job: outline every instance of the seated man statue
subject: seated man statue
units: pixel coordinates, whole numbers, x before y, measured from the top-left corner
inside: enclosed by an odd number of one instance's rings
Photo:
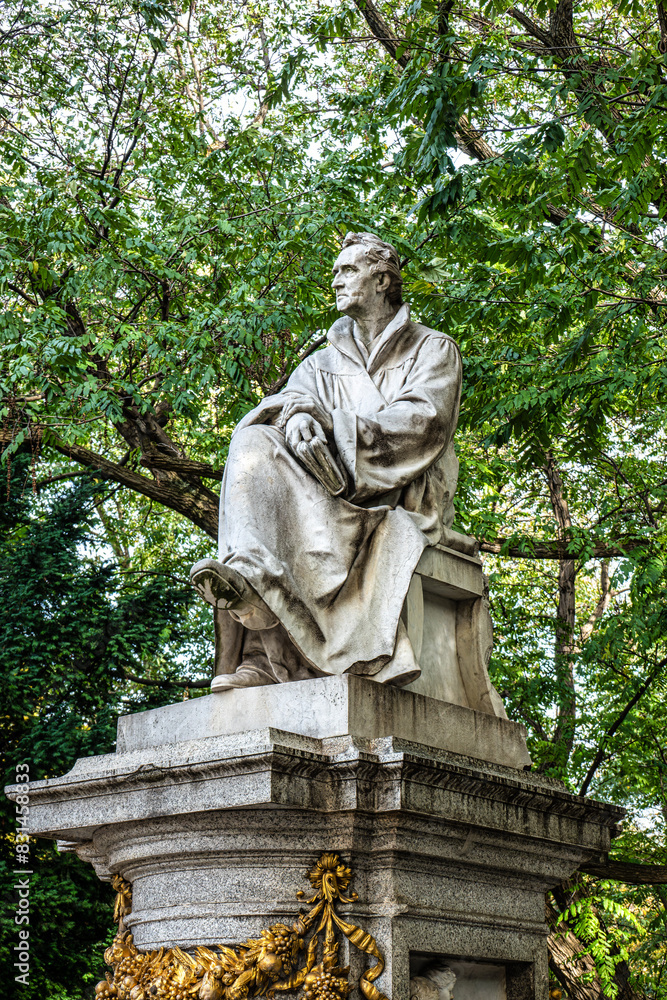
[[[218,560],[202,560],[192,568],[191,581],[203,598],[216,608],[217,671],[212,691],[350,672],[369,676],[381,683],[408,684],[421,674],[400,615],[411,579],[424,548],[440,541],[453,519],[452,501],[459,466],[452,445],[460,401],[461,357],[453,339],[412,320],[403,299],[399,257],[394,247],[369,233],[348,233],[333,267],[333,287],[341,316],[328,331],[328,347],[310,355],[296,369],[281,393],[264,398],[234,429],[221,492]]]

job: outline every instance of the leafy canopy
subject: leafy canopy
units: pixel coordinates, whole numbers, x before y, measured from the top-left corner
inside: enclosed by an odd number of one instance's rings
[[[109,545],[126,572],[177,572],[217,529],[217,490],[231,427],[264,393],[278,389],[301,356],[318,346],[334,315],[329,287],[332,256],[346,230],[371,230],[396,243],[405,261],[406,293],[416,315],[460,341],[465,365],[459,448],[458,526],[482,539],[497,635],[491,669],[512,716],[526,723],[536,765],[562,777],[572,789],[604,795],[631,808],[631,820],[615,851],[625,862],[663,862],[666,814],[664,734],[665,650],[665,218],[667,190],[667,17],[663,3],[551,0],[510,7],[500,3],[373,3],[171,3],[8,0],[2,13],[0,167],[0,380],[2,445],[9,472],[26,451],[38,476],[68,476],[84,467],[123,490],[97,507],[98,545]],[[661,889],[589,887],[555,901],[596,959],[599,991],[611,996],[627,980],[657,996],[664,994],[664,901]],[[119,674],[138,669],[129,608],[119,597],[111,618],[124,628],[107,647]],[[94,585],[109,595],[115,576],[99,564]],[[71,616],[87,604],[76,589]],[[651,931],[643,939],[628,912]]]

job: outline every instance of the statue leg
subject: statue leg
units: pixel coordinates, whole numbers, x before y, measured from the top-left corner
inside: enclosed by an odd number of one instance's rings
[[[322,672],[310,665],[291,641],[286,631],[280,624],[270,629],[254,630],[245,630],[242,643],[241,662],[234,672],[218,672],[211,685],[212,692],[220,692],[235,688],[261,686],[322,676]]]
[[[214,661],[214,675],[234,673],[240,663],[245,632],[243,626],[226,611],[221,609],[213,609],[214,619],[215,650]]]
[[[414,651],[403,621],[399,618],[395,649],[391,659],[377,672],[373,676],[373,680],[382,684],[389,684],[401,687],[419,678],[421,674],[421,669],[415,658]]]

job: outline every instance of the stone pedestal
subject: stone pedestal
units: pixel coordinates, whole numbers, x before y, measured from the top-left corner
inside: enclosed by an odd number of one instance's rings
[[[605,851],[622,810],[567,794],[559,783],[529,773],[521,727],[504,720],[352,676],[213,695],[120,720],[117,754],[83,759],[64,777],[31,784],[31,833],[77,843],[79,855],[92,862],[102,879],[118,874],[132,884],[132,909],[124,919],[139,950],[239,944],[279,921],[291,926],[301,907],[294,892],[311,889],[303,876],[323,852],[334,852],[353,869],[356,898],[340,896],[339,914],[374,937],[386,964],[375,986],[391,1000],[409,1000],[409,979],[440,955],[458,975],[453,1000],[546,1000],[548,992],[544,892]],[[342,939],[339,964],[350,963],[352,983],[369,967],[369,956]]]

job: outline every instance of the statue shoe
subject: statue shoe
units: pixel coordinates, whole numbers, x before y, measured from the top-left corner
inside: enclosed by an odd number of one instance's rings
[[[229,567],[213,559],[205,559],[195,563],[190,572],[190,581],[201,597],[215,608],[226,610],[231,610],[244,602],[248,586],[242,576]]]
[[[270,629],[278,625],[278,619],[245,579],[235,570],[227,565],[212,559],[204,559],[196,563],[192,568],[190,574],[190,581],[202,598],[217,609],[230,611],[233,617],[247,628],[254,630]]]

